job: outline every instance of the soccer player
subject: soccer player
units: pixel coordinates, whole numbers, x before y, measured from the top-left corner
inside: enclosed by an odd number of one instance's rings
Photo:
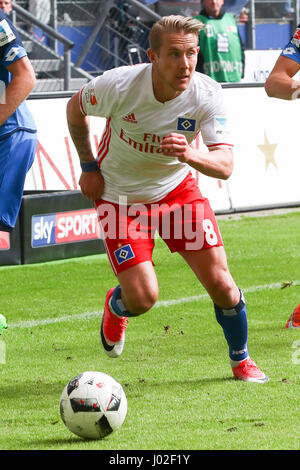
[[[203,197],[191,173],[191,168],[211,177],[225,179],[231,175],[233,165],[232,142],[227,126],[221,86],[209,77],[195,72],[198,48],[198,37],[201,24],[193,18],[172,15],[161,19],[153,25],[150,36],[149,63],[113,69],[94,79],[71,98],[67,107],[67,115],[70,132],[80,158],[82,171],[80,182],[82,194],[95,201],[98,216],[104,235],[107,254],[119,284],[108,291],[100,329],[102,344],[107,354],[112,357],[118,357],[123,349],[127,319],[149,311],[158,299],[158,284],[152,261],[154,242],[153,232],[156,226],[171,252],[178,252],[194,272],[213,300],[216,318],[223,329],[229,348],[229,355],[234,376],[241,380],[263,383],[269,379],[249,357],[247,345],[247,317],[244,296],[233,280],[228,267],[222,240],[216,220],[208,200]],[[93,156],[89,135],[88,115],[107,117],[107,123],[99,146],[97,160]],[[201,152],[190,145],[199,131],[210,152]]]
[[[274,67],[265,83],[265,89],[268,95],[268,96],[287,100],[299,99],[300,95],[300,81],[293,78],[300,69],[300,25],[299,23],[294,34],[289,42],[285,47],[276,62]],[[285,328],[300,328],[300,303],[295,309],[288,319]]]
[[[35,84],[35,74],[18,34],[7,16],[0,9],[0,231],[10,232],[14,228],[21,204],[26,175],[33,162],[36,150],[37,141],[36,126],[24,100],[32,90]]]
[[[300,69],[300,24],[299,24],[293,36],[280,55],[277,60],[274,67],[265,83],[265,89],[268,95],[268,96],[287,100],[296,99],[300,97],[300,81],[293,78]]]

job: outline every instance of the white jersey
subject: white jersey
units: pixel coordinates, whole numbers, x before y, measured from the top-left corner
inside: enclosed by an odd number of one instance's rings
[[[231,137],[226,126],[226,113],[223,102],[221,85],[205,75],[195,72],[187,89],[175,98],[164,103],[157,101],[153,93],[152,76],[152,64],[140,64],[133,66],[126,66],[113,69],[94,79],[82,88],[80,95],[81,112],[85,115],[107,117],[107,123],[99,146],[97,160],[105,181],[104,201],[120,203],[120,196],[126,196],[128,204],[139,203],[149,203],[159,201],[179,185],[189,172],[190,167],[176,158],[164,156],[159,146],[163,138],[172,132],[184,134],[190,144],[200,131],[204,142],[209,149],[223,146],[232,147]]]

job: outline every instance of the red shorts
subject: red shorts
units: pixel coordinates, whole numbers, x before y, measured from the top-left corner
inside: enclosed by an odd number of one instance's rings
[[[159,202],[148,204],[120,205],[102,200],[96,201],[96,207],[106,251],[115,275],[143,261],[152,261],[155,234],[156,230],[168,246],[171,252],[190,251],[195,251],[223,245],[221,236],[214,213],[207,199],[202,196],[194,178],[189,174],[180,185]]]

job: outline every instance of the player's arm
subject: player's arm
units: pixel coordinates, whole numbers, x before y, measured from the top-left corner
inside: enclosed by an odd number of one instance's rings
[[[0,99],[0,125],[2,125],[15,111],[18,107],[26,98],[33,89],[36,82],[35,74],[32,66],[27,56],[24,56],[7,66],[7,70],[11,73],[12,77],[11,81],[5,90],[5,94]]]
[[[94,201],[101,198],[103,191],[103,178],[100,171],[97,166],[93,153],[90,140],[89,123],[89,118],[82,113],[79,102],[80,98],[80,92],[78,92],[70,99],[67,105],[67,119],[69,131],[79,157],[82,168],[90,166],[87,172],[83,169],[79,182],[83,195]]]
[[[183,134],[171,133],[162,140],[161,147],[163,150],[163,154],[170,157],[177,157],[181,162],[185,162],[193,168],[207,176],[225,180],[231,176],[233,169],[233,151],[229,148],[216,148],[209,151],[210,153],[202,152],[190,146]]]
[[[281,99],[290,100],[295,99],[300,97],[300,81],[294,80],[293,78],[296,73],[300,70],[300,63],[294,60],[284,56],[280,55],[276,63],[265,84],[265,90],[269,97],[273,97]]]

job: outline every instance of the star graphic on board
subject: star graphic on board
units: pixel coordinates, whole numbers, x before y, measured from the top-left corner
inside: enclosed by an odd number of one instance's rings
[[[266,171],[270,164],[273,164],[276,169],[278,169],[278,168],[274,155],[277,145],[278,144],[273,144],[269,143],[267,135],[265,131],[264,132],[264,144],[260,145],[258,145],[259,148],[263,153],[265,157]]]

